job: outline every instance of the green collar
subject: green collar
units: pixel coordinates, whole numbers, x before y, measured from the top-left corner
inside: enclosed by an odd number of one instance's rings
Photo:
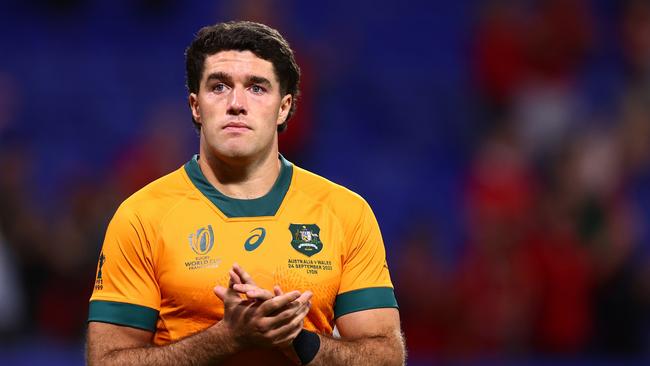
[[[271,190],[265,195],[261,197],[253,199],[238,199],[229,197],[220,192],[206,179],[199,166],[197,154],[191,160],[186,163],[184,167],[192,183],[222,212],[229,218],[240,217],[249,217],[274,216],[279,208],[289,188],[291,182],[293,171],[293,165],[281,155],[278,156],[281,163],[280,173]]]

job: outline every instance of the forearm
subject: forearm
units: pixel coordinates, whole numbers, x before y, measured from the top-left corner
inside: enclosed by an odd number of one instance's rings
[[[366,337],[353,340],[338,339],[327,336],[320,335],[321,346],[313,361],[307,365],[312,366],[360,365],[384,365],[389,366],[405,364],[405,352],[403,338],[398,330],[394,334]]]
[[[88,361],[89,365],[150,365],[163,366],[168,365],[172,366],[197,365],[217,365],[224,359],[237,351],[236,346],[228,335],[228,331],[222,322],[214,326],[188,337],[164,346],[158,346],[148,345],[109,350],[102,350],[102,344],[89,345]]]

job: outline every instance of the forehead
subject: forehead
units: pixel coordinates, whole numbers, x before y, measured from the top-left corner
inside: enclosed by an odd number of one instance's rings
[[[264,77],[272,81],[277,82],[274,71],[273,64],[269,61],[260,58],[250,51],[243,51],[230,50],[226,51],[222,51],[206,57],[204,64],[203,80],[212,73],[221,72],[228,74],[234,78],[254,75]]]

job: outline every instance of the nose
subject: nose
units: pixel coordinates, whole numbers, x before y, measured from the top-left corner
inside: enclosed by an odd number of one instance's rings
[[[247,105],[245,91],[242,87],[234,87],[232,91],[229,96],[228,107],[227,113],[230,115],[241,115],[239,114],[247,115]]]

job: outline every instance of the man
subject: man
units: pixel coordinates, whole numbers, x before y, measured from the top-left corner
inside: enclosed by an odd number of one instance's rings
[[[278,153],[278,135],[285,127],[297,103],[299,72],[291,50],[280,34],[267,26],[250,22],[233,22],[202,28],[185,53],[191,115],[200,135],[199,153],[180,169],[152,183],[123,202],[110,223],[100,258],[94,291],[90,302],[87,358],[89,364],[150,365],[257,364],[364,365],[403,365],[405,356],[397,308],[385,258],[385,251],[377,222],[367,203],[354,193],[291,164]],[[331,336],[335,325],[341,338]]]

